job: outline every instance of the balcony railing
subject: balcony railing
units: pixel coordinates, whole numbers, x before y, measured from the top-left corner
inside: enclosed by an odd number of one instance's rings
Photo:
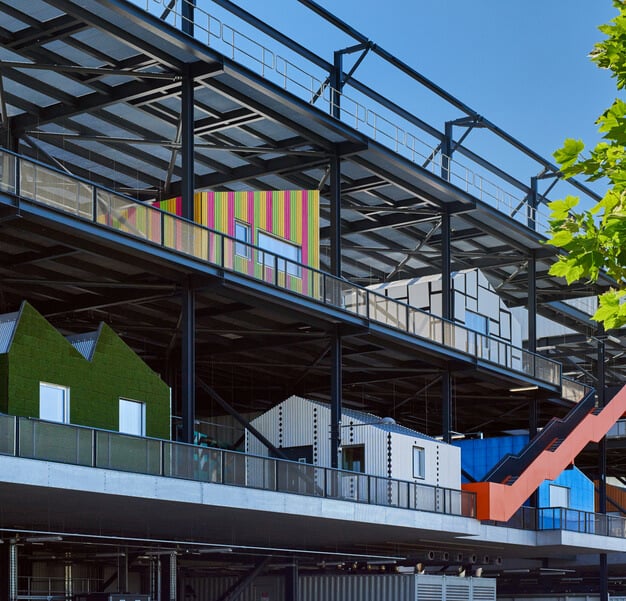
[[[468,492],[312,465],[232,451],[136,436],[72,425],[49,422],[30,418],[0,415],[0,454],[84,466],[264,490],[348,501],[352,502],[469,517],[475,517],[475,495]]]
[[[522,507],[508,522],[493,522],[495,525],[526,530],[563,530],[596,535],[622,538],[626,537],[626,518],[620,516],[608,515],[572,509],[558,507],[542,508]]]
[[[500,339],[478,333],[463,326],[303,264],[298,263],[144,203],[116,193],[77,177],[71,176],[3,149],[0,153],[0,190],[98,225],[225,270],[238,273],[324,305],[342,310],[409,335],[464,354],[472,361],[481,360],[555,386],[561,387],[561,363],[514,346]]]
[[[338,115],[341,121],[437,176],[451,183],[511,218],[543,235],[549,228],[549,212],[544,205],[534,206],[528,201],[529,194],[522,184],[514,185],[496,169],[486,168],[489,158],[466,156],[463,163],[442,152],[443,135],[421,120],[410,116],[410,111],[396,105],[376,92],[349,78],[340,91],[329,84],[328,71],[324,61],[283,36],[279,39],[227,10],[222,12],[237,25],[228,24],[219,16],[194,3],[194,37],[200,42],[242,65],[283,89],[330,114]],[[135,4],[179,29],[183,27],[183,3],[190,0],[130,0]]]

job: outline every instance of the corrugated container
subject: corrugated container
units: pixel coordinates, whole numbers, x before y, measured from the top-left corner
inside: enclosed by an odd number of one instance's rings
[[[186,577],[183,581],[184,590],[189,593],[194,592],[193,601],[214,601],[221,598],[228,589],[239,582],[239,578],[231,576],[223,577]],[[284,601],[284,588],[282,576],[268,576],[258,578],[238,596],[238,601]]]
[[[299,575],[299,601],[496,601],[496,579],[480,578],[465,578],[424,574],[322,574],[320,575]],[[238,581],[235,577],[194,577],[184,579],[185,590],[194,592],[196,601],[213,601],[220,598],[226,591]],[[258,579],[241,594],[239,601],[284,601],[284,580],[282,576],[269,576]]]
[[[372,575],[340,575],[302,576],[299,580],[299,601],[496,601],[496,579],[476,578],[466,578],[420,574],[416,575],[392,574],[387,575],[376,574]]]

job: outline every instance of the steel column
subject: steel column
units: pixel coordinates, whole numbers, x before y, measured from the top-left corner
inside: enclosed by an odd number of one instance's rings
[[[182,0],[182,31],[187,34],[193,37],[194,33],[194,11],[196,4],[196,0]]]
[[[598,447],[599,451],[598,466],[599,477],[598,496],[598,505],[599,513],[606,515],[607,509],[606,474],[607,463],[606,460],[606,436],[601,439]],[[598,406],[605,407],[605,390],[606,384],[605,361],[605,340],[597,340],[597,384]],[[608,562],[606,553],[600,553],[599,558],[599,563],[600,601],[608,601],[609,597],[608,592]]]
[[[447,320],[454,321],[453,292],[451,266],[451,220],[449,212],[443,212],[441,218],[441,262],[442,270],[441,274],[442,282],[442,317]],[[442,437],[448,444],[451,440],[452,420],[452,376],[447,370],[442,374],[441,387]],[[444,342],[451,332],[444,321],[442,325],[442,335]]]
[[[330,112],[333,117],[340,119],[341,115],[341,92],[342,88],[343,58],[343,51],[334,51],[334,58],[333,67],[330,74],[330,80],[331,92],[330,96],[331,102]]]
[[[535,353],[537,345],[537,324],[536,320],[537,308],[536,268],[536,255],[532,250],[527,262],[527,285],[528,289],[527,296],[527,311],[528,315],[527,336],[528,340],[527,345],[528,351]],[[529,438],[532,440],[537,433],[538,426],[539,410],[538,400],[535,396],[530,402],[529,407]],[[536,502],[532,504],[536,507]],[[536,501],[536,495],[533,496]]]
[[[329,171],[330,201],[331,205],[330,214],[330,268],[331,274],[340,277],[342,273],[341,258],[341,161],[340,157],[337,153],[333,153],[330,158]],[[334,302],[340,299],[333,299]]]
[[[454,122],[449,121],[445,123],[445,128],[444,137],[441,143],[441,178],[449,182],[451,178],[451,160],[453,151],[452,146]]]
[[[285,601],[298,601],[298,565],[295,559],[293,564],[285,568]]]
[[[17,539],[10,539],[9,556],[9,601],[17,601],[18,595],[18,554]]]
[[[335,326],[332,336],[331,347],[331,422],[331,467],[336,468],[340,467],[339,460],[339,456],[341,448],[341,425],[342,403],[342,341],[339,326]]]
[[[181,297],[181,372],[181,403],[182,425],[182,441],[188,443],[193,443],[194,433],[195,403],[195,292],[188,280],[183,287]]]
[[[536,211],[538,203],[538,177],[534,176],[530,178],[531,180],[530,192],[528,197],[527,214],[527,223],[528,227],[534,231],[536,230]]]
[[[442,434],[444,442],[451,443],[452,423],[452,377],[451,372],[447,371],[443,373],[441,383],[441,401],[442,405],[441,409],[442,413]]]
[[[177,557],[176,552],[171,552],[169,560],[169,601],[177,601]]]
[[[537,332],[536,320],[537,308],[536,266],[536,254],[532,250],[527,262],[527,279],[528,291],[527,298],[528,320],[528,350],[533,353],[536,352]]]
[[[193,220],[194,214],[194,81],[188,66],[184,70],[181,87],[181,143],[182,165],[181,195],[182,197],[182,216],[187,219]]]
[[[451,258],[451,215],[447,212],[443,212],[441,216],[441,267],[442,289],[442,316],[444,319],[453,320],[454,318],[452,287]]]

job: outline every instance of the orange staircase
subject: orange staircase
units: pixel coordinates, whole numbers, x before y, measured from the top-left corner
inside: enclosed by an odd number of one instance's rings
[[[591,398],[581,401],[581,406],[577,406],[562,420],[553,420],[536,439],[530,442],[528,450],[539,441],[542,447],[518,474],[514,470],[504,475],[507,461],[501,462],[496,470],[492,470],[491,474],[496,476],[495,480],[463,484],[462,489],[476,493],[477,507],[477,519],[507,522],[545,479],[553,480],[568,466],[589,442],[598,442],[623,415],[626,411],[626,385],[602,408],[597,408],[590,404]],[[563,435],[562,430],[571,414],[580,413],[582,408],[584,414],[574,420],[574,425]],[[551,436],[552,425],[560,427],[559,436]],[[521,461],[521,456],[507,458],[512,465]]]

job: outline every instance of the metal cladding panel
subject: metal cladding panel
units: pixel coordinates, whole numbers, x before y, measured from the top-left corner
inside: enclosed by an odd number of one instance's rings
[[[303,576],[299,577],[299,601],[364,601],[368,600],[401,601],[416,601],[416,584],[414,575],[399,575],[395,574],[385,575],[356,575],[335,575]]]
[[[366,600],[397,601],[496,601],[496,579],[468,578],[422,574],[356,574],[354,575],[330,575],[300,576],[299,581],[299,601],[362,601]]]
[[[231,587],[241,580],[236,577],[184,577],[183,582],[183,590],[191,595],[195,601],[214,601],[221,598]],[[255,579],[253,583],[244,589],[238,597],[238,601],[284,601],[284,589],[282,578],[277,576],[263,577]]]

